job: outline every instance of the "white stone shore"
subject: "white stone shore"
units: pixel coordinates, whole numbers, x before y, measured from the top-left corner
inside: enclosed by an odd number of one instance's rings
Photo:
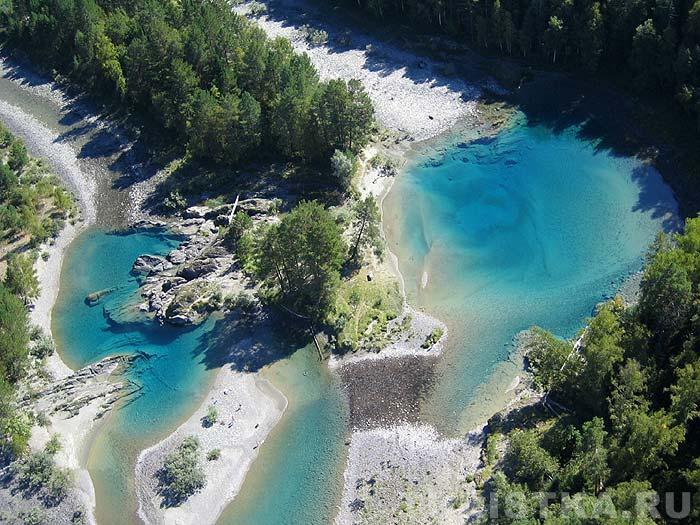
[[[447,76],[431,60],[402,50],[373,37],[355,31],[348,33],[350,40],[349,46],[342,47],[331,44],[316,46],[308,45],[299,30],[302,23],[312,23],[308,19],[308,14],[315,14],[317,8],[305,0],[286,0],[282,2],[266,2],[275,7],[283,3],[287,12],[299,15],[283,21],[269,16],[261,16],[255,20],[270,37],[284,37],[289,39],[296,51],[307,53],[323,80],[338,78],[361,80],[374,105],[377,121],[384,127],[395,132],[406,135],[412,140],[421,141],[434,137],[452,128],[458,121],[466,116],[475,114],[476,102],[482,90],[455,76]],[[324,27],[328,32],[329,42],[333,42],[346,37],[345,27]],[[238,12],[247,13],[249,8],[247,3],[236,8]]]
[[[480,464],[483,429],[469,433],[464,439],[444,439],[430,426],[402,425],[396,427],[357,431],[352,435],[344,477],[345,487],[339,513],[336,517],[335,525],[348,525],[386,523],[438,523],[448,525],[464,524],[475,494],[475,484],[467,480],[469,475],[475,473]]]

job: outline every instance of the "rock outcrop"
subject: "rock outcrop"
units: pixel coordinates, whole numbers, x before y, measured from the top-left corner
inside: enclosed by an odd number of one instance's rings
[[[137,258],[132,267],[131,273],[134,275],[149,275],[169,269],[173,267],[172,263],[161,256],[145,254]]]
[[[62,380],[50,382],[37,396],[26,395],[20,402],[21,406],[32,404],[34,410],[51,415],[60,414],[66,419],[76,416],[82,408],[98,399],[102,399],[99,410],[94,419],[99,419],[114,406],[117,401],[137,392],[141,388],[123,376],[123,373],[134,360],[144,358],[140,356],[110,356],[79,370]]]

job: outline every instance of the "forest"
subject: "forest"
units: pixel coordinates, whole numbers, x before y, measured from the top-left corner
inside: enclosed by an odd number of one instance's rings
[[[683,491],[694,499],[686,504],[686,522],[696,523],[700,516],[700,343],[700,218],[688,219],[684,234],[659,236],[644,273],[639,304],[627,307],[619,298],[601,306],[582,334],[579,345],[559,339],[537,328],[528,344],[528,357],[536,386],[546,393],[543,410],[527,417],[507,433],[508,446],[495,475],[488,483],[502,508],[496,523],[620,523],[655,523],[654,516],[636,509],[638,493],[675,493],[674,505],[664,516],[665,497],[658,509],[663,518],[681,518]],[[572,494],[567,507],[598,513],[597,519],[574,519],[562,511],[564,502],[552,502],[540,509],[540,493],[546,491]],[[601,500],[629,513],[626,519],[612,520]],[[505,506],[517,500],[518,511],[507,514]]]
[[[33,61],[69,77],[81,87],[154,123],[187,148],[195,158],[232,165],[262,157],[296,161],[328,163],[335,150],[356,153],[366,142],[373,127],[373,108],[360,82],[337,80],[322,82],[307,56],[294,53],[290,43],[283,39],[270,40],[255,24],[232,12],[226,0],[169,2],[162,0],[4,0],[0,5],[0,26],[5,28],[4,38],[12,45],[25,51]]]
[[[347,0],[349,7],[365,9],[385,21],[408,23],[448,34],[479,49],[525,59],[529,62],[545,62],[594,76],[602,72],[623,78],[635,91],[649,94],[664,93],[697,119],[700,128],[700,0],[391,0]]]

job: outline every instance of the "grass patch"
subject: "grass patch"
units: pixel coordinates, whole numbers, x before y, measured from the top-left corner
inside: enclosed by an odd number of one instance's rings
[[[380,348],[386,335],[387,323],[399,315],[403,304],[398,282],[391,278],[376,278],[371,281],[367,280],[367,273],[363,271],[352,278],[342,283],[336,298],[333,323],[336,329],[337,346],[340,351],[356,351],[362,348]]]
[[[426,338],[426,340],[422,343],[421,347],[425,349],[432,348],[442,337],[445,331],[440,327],[435,327],[432,331]]]

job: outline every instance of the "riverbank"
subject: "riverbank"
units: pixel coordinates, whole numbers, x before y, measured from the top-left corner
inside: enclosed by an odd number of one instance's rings
[[[368,523],[387,522],[398,509],[410,509],[411,514],[398,513],[401,520],[429,515],[441,522],[460,522],[461,504],[451,507],[446,493],[465,500],[463,483],[467,473],[477,468],[482,442],[473,436],[467,440],[443,438],[434,428],[420,424],[420,405],[432,383],[433,371],[447,334],[447,325],[407,304],[404,280],[395,254],[389,249],[383,262],[376,262],[371,271],[373,275],[390,275],[399,280],[404,306],[400,319],[411,318],[402,334],[409,336],[392,342],[379,351],[331,358],[328,366],[339,374],[350,405],[351,438],[344,479],[343,498],[336,516],[336,523]],[[272,13],[255,19],[269,35],[289,37],[296,50],[307,53],[324,78],[359,78],[372,99],[379,123],[390,132],[382,142],[366,152],[367,159],[378,154],[401,170],[425,144],[463,127],[483,135],[496,133],[508,120],[510,113],[501,107],[480,106],[478,99],[481,89],[440,73],[441,66],[430,59],[411,55],[376,39],[333,26],[326,20],[319,26],[327,31],[329,43],[337,41],[339,35],[347,36],[352,43],[347,49],[333,45],[308,46],[299,28],[307,22],[318,28],[317,16],[306,2],[284,2],[283,10],[278,2],[268,2]],[[397,169],[370,168],[367,162],[356,187],[361,197],[372,195],[378,202],[383,215],[383,202],[397,176]],[[426,335],[439,328],[442,335],[435,346],[423,347]],[[409,501],[401,500],[400,494],[407,489],[414,491]],[[431,276],[425,273],[422,287],[427,286]],[[488,415],[503,407],[500,403]]]
[[[125,151],[129,146],[111,123],[104,122],[74,99],[67,97],[57,85],[25,67],[2,58],[0,62],[1,72],[8,87],[18,91],[9,98],[23,101],[24,93],[28,100],[38,102],[28,111],[0,99],[0,120],[6,122],[10,130],[24,139],[31,155],[48,159],[52,169],[76,195],[82,214],[81,221],[66,226],[52,243],[40,248],[47,255],[37,260],[36,267],[41,291],[30,312],[30,320],[46,333],[52,333],[52,312],[61,284],[60,280],[65,251],[81,232],[97,220],[98,189],[112,185],[103,174],[97,174],[94,169],[109,169],[98,163],[85,162],[82,158],[84,144],[74,142],[71,131],[62,131],[61,124],[53,127],[44,124],[37,116],[55,115],[62,121],[69,112],[72,129],[80,129],[79,137],[85,128],[100,130],[99,143],[116,142],[122,145],[116,149]],[[90,392],[91,401],[68,413],[64,411],[53,413],[53,407],[47,407],[50,421],[48,427],[33,427],[32,448],[40,450],[53,433],[59,434],[63,449],[56,456],[57,464],[74,471],[76,485],[64,504],[50,513],[52,522],[69,524],[73,510],[80,510],[90,524],[95,522],[96,497],[92,480],[86,467],[88,452],[94,437],[109,419],[105,414],[106,394]],[[250,438],[256,442],[250,448],[255,450],[284,411],[286,399],[267,382],[256,377],[222,369],[207,399],[227,393],[238,394],[247,400],[245,414],[250,418],[260,414],[266,423],[256,427]],[[226,488],[231,470],[239,472],[239,482],[231,486],[236,492],[256,454],[243,450],[238,454],[223,454],[220,463],[216,463],[219,478],[212,479],[210,487]],[[58,384],[74,382],[81,372],[74,373],[57,351],[47,359],[46,369]],[[130,223],[147,217],[141,209],[146,197],[143,183],[127,189],[130,212],[124,215]],[[237,428],[225,427],[216,432],[221,443],[235,442],[240,432]],[[223,468],[224,478],[220,467],[234,461],[235,468]],[[222,509],[227,500],[217,497]],[[153,191],[155,184],[146,185],[147,191]],[[72,393],[79,397],[88,391]],[[221,411],[234,410],[227,405]],[[111,368],[104,377],[111,375]]]
[[[23,139],[30,153],[34,156],[47,159],[53,171],[76,196],[81,212],[81,219],[74,224],[67,223],[55,240],[41,247],[42,252],[48,254],[48,258],[38,258],[36,268],[41,292],[34,303],[29,316],[31,323],[38,325],[46,334],[51,334],[51,312],[59,291],[61,270],[65,251],[72,241],[89,225],[95,221],[95,208],[94,201],[96,185],[92,177],[81,169],[75,152],[71,145],[60,140],[59,134],[19,107],[0,99],[0,118],[12,132]],[[42,448],[52,432],[61,435],[62,449],[56,458],[58,465],[75,471],[76,485],[72,496],[85,511],[89,521],[94,522],[95,495],[90,476],[84,465],[87,444],[96,427],[95,420],[103,399],[98,397],[80,409],[77,416],[66,417],[65,413],[49,415],[50,425],[45,428],[37,426],[33,428],[32,446],[36,449]],[[47,360],[46,368],[56,381],[65,380],[75,373],[65,364],[58,352],[54,352]],[[60,103],[53,85],[37,83],[46,87],[42,94],[52,103]],[[9,72],[7,62],[0,56],[0,74],[5,75]],[[69,523],[70,516],[60,516]]]
[[[361,80],[374,105],[377,121],[385,128],[399,135],[401,139],[409,142],[426,140],[450,129],[461,119],[474,115],[477,99],[481,93],[481,87],[466,82],[456,75],[445,74],[447,68],[426,57],[407,52],[372,35],[368,35],[354,28],[344,27],[327,12],[322,12],[314,5],[303,0],[266,1],[267,12],[254,20],[271,38],[281,36],[289,39],[297,52],[306,52],[323,79],[340,78]],[[309,45],[301,29],[306,24],[327,32],[327,41],[321,45]],[[235,8],[238,12],[249,13],[250,3],[245,3]]]
[[[153,524],[177,523],[182,525],[189,524],[214,523],[228,503],[233,500],[240,490],[248,470],[258,454],[260,447],[271,430],[276,426],[287,406],[287,399],[266,380],[252,374],[236,371],[224,366],[218,373],[215,381],[199,408],[174,432],[162,441],[142,452],[139,456],[135,469],[140,518],[146,523]],[[158,473],[168,455],[188,436],[196,436],[201,446],[201,457],[206,475],[205,487],[177,507],[167,507],[162,504],[159,492]],[[210,405],[217,410],[217,420],[209,427],[203,422]],[[206,454],[213,450],[220,450],[220,458],[213,460],[205,459]]]

